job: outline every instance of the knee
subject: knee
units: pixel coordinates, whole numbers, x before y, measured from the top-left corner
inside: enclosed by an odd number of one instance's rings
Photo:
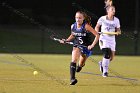
[[[111,49],[109,48],[103,48],[102,50],[104,57],[104,58],[109,59],[110,59],[111,55]]]

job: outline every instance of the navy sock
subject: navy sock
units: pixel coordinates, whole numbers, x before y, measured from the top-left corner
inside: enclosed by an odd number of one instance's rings
[[[71,80],[74,79],[75,79],[76,66],[76,63],[72,62],[70,64],[70,70]]]

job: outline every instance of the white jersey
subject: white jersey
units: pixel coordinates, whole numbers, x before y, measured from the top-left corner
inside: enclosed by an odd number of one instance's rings
[[[108,21],[107,16],[103,16],[101,17],[100,17],[97,23],[100,25],[101,25],[101,32],[115,32],[116,28],[120,28],[120,22],[118,18],[116,17],[115,16],[113,20],[109,20]],[[115,35],[111,35],[103,34],[101,36],[100,34],[100,39],[103,39],[109,41],[107,40],[111,41],[110,40],[115,42]]]

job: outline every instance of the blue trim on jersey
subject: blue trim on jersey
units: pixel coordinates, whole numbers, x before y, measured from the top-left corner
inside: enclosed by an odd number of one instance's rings
[[[83,23],[80,29],[77,28],[77,22],[75,22],[73,27],[72,30],[74,30],[78,32],[82,32],[83,30],[83,28],[86,32],[85,28],[86,22]]]

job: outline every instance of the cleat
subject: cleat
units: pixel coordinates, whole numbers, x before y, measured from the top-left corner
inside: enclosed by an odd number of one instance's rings
[[[108,73],[107,72],[103,73],[102,77],[103,76],[104,77],[108,77]]]
[[[103,73],[102,61],[100,61],[98,62],[100,67],[100,71]]]
[[[79,81],[76,79],[72,79],[70,83],[70,85],[74,85]]]

